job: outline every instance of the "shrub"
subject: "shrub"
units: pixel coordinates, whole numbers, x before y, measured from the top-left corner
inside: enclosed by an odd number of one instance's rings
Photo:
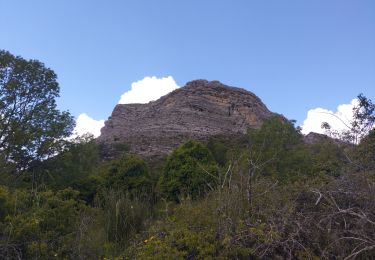
[[[93,222],[94,210],[86,207],[78,198],[78,192],[71,189],[67,189],[56,192],[48,191],[38,192],[17,190],[13,191],[7,191],[7,201],[9,206],[5,212],[6,216],[0,224],[0,253],[10,258],[44,259],[59,258],[84,258],[89,256],[92,251],[89,246],[81,243],[83,241],[88,241],[88,230],[98,230],[96,229],[87,227]],[[99,257],[98,253],[94,253],[95,257]]]
[[[375,129],[374,129],[370,131],[368,135],[364,137],[354,151],[354,156],[355,162],[359,165],[361,169],[366,170],[375,170]]]
[[[250,145],[249,150],[248,160],[252,162],[252,167],[257,168],[257,172],[263,176],[270,176],[278,179],[282,181],[294,180],[303,175],[309,175],[312,171],[311,157],[303,143],[301,134],[294,128],[293,121],[287,121],[279,117],[274,117],[266,121],[265,121],[260,129],[249,129],[248,133]]]
[[[104,179],[105,187],[117,190],[121,190],[133,195],[137,195],[146,193],[150,193],[152,190],[152,184],[148,168],[144,160],[137,156],[128,154],[126,154],[121,157],[117,159],[107,162],[103,164],[100,170],[101,175]]]
[[[216,179],[218,176],[218,171],[214,160],[209,150],[199,142],[193,141],[189,141],[180,146],[168,157],[164,171],[161,177],[160,184],[163,194],[170,200],[178,201],[180,196],[189,196],[195,199],[206,194],[208,190],[214,188]]]

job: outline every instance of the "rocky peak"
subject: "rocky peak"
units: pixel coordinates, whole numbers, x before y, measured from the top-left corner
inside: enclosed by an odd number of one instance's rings
[[[330,142],[339,146],[344,147],[352,146],[352,144],[348,142],[328,136],[327,135],[314,132],[311,132],[303,137],[305,138],[303,139],[306,144],[312,145],[324,142]]]
[[[117,104],[101,131],[101,135],[98,139],[101,143],[109,144],[124,143],[129,145],[131,151],[144,156],[162,155],[167,154],[183,142],[189,139],[203,140],[216,135],[230,135],[245,134],[248,128],[259,128],[263,121],[273,115],[256,95],[243,89],[224,85],[218,81],[195,80],[188,82],[185,86],[170,93],[155,101],[144,104]]]
[[[331,139],[326,135],[314,132],[310,132],[310,133],[304,136],[304,142],[307,144],[314,144],[325,141]]]

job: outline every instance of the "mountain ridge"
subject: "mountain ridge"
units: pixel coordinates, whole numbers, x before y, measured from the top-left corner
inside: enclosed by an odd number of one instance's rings
[[[175,90],[157,100],[144,104],[120,104],[116,105],[110,117],[105,121],[105,125],[101,131],[101,135],[98,139],[100,143],[104,144],[108,147],[123,143],[129,146],[130,151],[146,157],[157,155],[164,155],[169,153],[180,144],[189,139],[205,140],[213,136],[224,135],[240,135],[245,134],[248,128],[259,128],[264,121],[273,116],[282,116],[268,110],[265,104],[253,93],[241,88],[224,85],[218,81],[195,80],[188,82],[185,86]]]

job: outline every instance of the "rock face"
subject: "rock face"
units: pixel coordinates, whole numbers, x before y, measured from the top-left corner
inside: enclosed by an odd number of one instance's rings
[[[306,144],[314,144],[328,140],[334,140],[326,135],[313,132],[311,132],[303,137],[305,138],[303,139]]]
[[[244,134],[248,128],[259,128],[264,120],[277,114],[271,113],[258,97],[252,93],[240,88],[226,86],[217,81],[196,80],[188,83],[183,87],[172,92],[155,101],[144,104],[117,104],[101,131],[101,136],[97,139],[104,144],[126,143],[132,152],[145,156],[164,155],[169,153],[180,144],[189,139],[204,140],[212,136]]]
[[[303,141],[304,139],[305,144],[313,145],[316,144],[327,141],[337,145],[341,147],[349,147],[353,145],[349,143],[342,140],[333,138],[328,136],[327,135],[313,132],[308,133],[310,134],[305,135]]]

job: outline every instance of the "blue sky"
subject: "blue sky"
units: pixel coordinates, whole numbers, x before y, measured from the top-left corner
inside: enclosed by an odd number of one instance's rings
[[[104,1],[86,0],[42,1],[0,0],[0,48],[29,59],[34,58],[43,62],[58,74],[61,92],[58,102],[60,109],[69,110],[75,116],[86,113],[95,119],[106,119],[124,92],[129,90],[132,83],[149,76],[163,77],[172,76],[180,87],[188,81],[196,79],[218,80],[226,84],[245,88],[259,96],[270,109],[302,123],[310,109],[319,107],[334,111],[339,104],[349,103],[360,92],[375,100],[375,1],[371,0],[293,0],[200,1],[196,0],[182,1],[170,0]]]

